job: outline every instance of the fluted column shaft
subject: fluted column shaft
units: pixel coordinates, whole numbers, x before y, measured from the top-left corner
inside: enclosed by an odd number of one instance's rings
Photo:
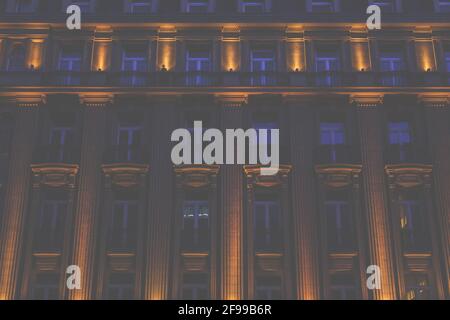
[[[10,300],[16,298],[17,287],[19,276],[19,269],[21,265],[21,256],[23,240],[23,233],[31,182],[31,170],[30,168],[35,141],[37,136],[39,107],[39,103],[23,104],[19,103],[16,117],[10,161],[8,182],[5,197],[3,221],[1,225],[0,244],[0,299],[6,299]]]
[[[311,107],[307,106],[303,103],[298,101],[289,101],[289,105],[291,136],[291,156],[293,168],[292,175],[292,208],[294,243],[293,247],[295,260],[296,298],[304,300],[313,300],[320,299],[320,282],[318,249],[317,222],[316,214],[317,210],[315,202],[315,183],[313,157],[314,116]]]
[[[174,129],[175,107],[177,100],[169,97],[165,99],[161,97],[154,109],[152,127],[152,136],[150,160],[149,206],[148,217],[148,244],[145,297],[149,300],[161,300],[170,299],[170,277],[171,250],[173,235],[173,217],[175,208],[174,177],[173,164],[171,158],[171,134]]]
[[[360,134],[360,140],[362,157],[364,198],[368,232],[367,237],[369,245],[369,264],[379,266],[381,270],[381,289],[377,290],[373,290],[373,298],[379,300],[389,300],[396,299],[396,286],[392,240],[389,215],[387,207],[387,202],[386,181],[384,168],[383,149],[383,125],[380,114],[379,106],[382,101],[362,101],[356,100]]]
[[[244,299],[243,276],[243,246],[244,232],[243,223],[244,219],[243,215],[244,185],[243,169],[242,165],[223,165],[221,169],[221,206],[222,206],[220,223],[221,229],[222,270],[221,281],[221,298],[227,300]],[[244,100],[239,99],[238,101],[224,99],[220,101],[221,105],[221,125],[223,132],[227,129],[243,128],[243,110]]]
[[[425,105],[428,125],[429,137],[428,141],[430,141],[433,158],[433,166],[434,186],[437,209],[437,215],[442,247],[442,259],[444,263],[443,275],[446,285],[446,297],[450,296],[450,210],[450,179],[450,141],[449,137],[450,129],[450,107],[448,101],[424,101]]]
[[[81,155],[78,186],[78,197],[76,202],[74,218],[73,251],[71,264],[79,266],[81,270],[81,290],[69,290],[69,299],[82,300],[89,300],[93,298],[94,292],[93,288],[95,260],[95,253],[97,229],[96,227],[99,214],[99,208],[101,196],[101,170],[102,158],[105,144],[106,116],[107,102],[103,101],[97,102],[92,102],[88,100],[84,101],[83,130],[81,145]]]

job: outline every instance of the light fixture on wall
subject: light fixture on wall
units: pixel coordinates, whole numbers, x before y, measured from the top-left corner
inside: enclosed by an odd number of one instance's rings
[[[165,65],[163,64],[160,69],[160,71],[165,72],[167,72],[168,71]]]
[[[231,69],[230,67],[229,72],[233,72],[234,71],[232,67]]]

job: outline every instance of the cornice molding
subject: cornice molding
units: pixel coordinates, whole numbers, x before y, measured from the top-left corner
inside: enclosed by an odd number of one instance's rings
[[[46,103],[46,95],[37,94],[35,95],[22,95],[16,96],[11,100],[19,107],[38,107]]]
[[[450,106],[450,95],[423,95],[419,96],[419,99],[422,103],[423,104],[428,107],[435,107],[446,108]]]
[[[174,166],[174,170],[176,178],[176,184],[178,188],[186,187],[197,188],[205,187],[210,186],[215,187],[217,184],[217,176],[220,169],[220,165],[183,165],[181,166]]]
[[[365,94],[361,95],[351,95],[350,98],[350,103],[355,104],[359,107],[375,107],[379,105],[383,104],[384,99],[384,95],[382,94]]]
[[[110,104],[113,104],[114,100],[114,95],[112,94],[82,94],[79,96],[80,102],[80,104],[82,104],[88,107],[103,107]]]
[[[215,99],[216,103],[217,103],[224,107],[236,107],[234,108],[245,106],[248,102],[248,95],[244,94],[240,94],[242,95],[215,95]]]

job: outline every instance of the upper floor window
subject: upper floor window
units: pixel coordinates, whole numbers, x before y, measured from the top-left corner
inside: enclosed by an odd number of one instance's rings
[[[261,277],[256,277],[255,282],[255,294],[257,300],[278,300],[282,299],[282,290],[281,281],[280,277],[260,276]]]
[[[64,234],[64,224],[67,208],[67,200],[63,194],[57,193],[49,193],[43,202],[38,215],[38,219],[36,224],[35,237],[35,245],[37,250],[57,250],[61,248]]]
[[[209,239],[209,204],[207,200],[197,199],[199,200],[186,200],[183,204],[183,214],[182,237],[182,247],[186,250],[196,250],[209,249],[210,240]]]
[[[354,276],[349,272],[338,272],[338,273],[331,275],[330,283],[330,287],[331,299],[336,300],[354,300],[358,298],[356,289],[355,280]]]
[[[11,51],[7,60],[6,69],[8,71],[24,71],[26,68],[25,64],[26,62],[26,51],[24,46],[22,45],[16,45]]]
[[[182,12],[191,13],[204,13],[213,12],[214,8],[213,6],[214,6],[213,0],[183,0],[181,1],[182,7]]]
[[[317,85],[322,86],[333,86],[338,84],[338,80],[337,73],[340,69],[340,55],[336,50],[332,50],[328,48],[318,48],[315,55],[315,66],[317,74]]]
[[[7,12],[18,13],[31,13],[36,11],[37,5],[37,0],[9,0],[7,4]]]
[[[113,204],[113,212],[111,221],[110,242],[110,248],[114,250],[134,249],[136,242],[136,237],[138,206],[137,201],[133,200],[115,200]]]
[[[147,71],[148,63],[148,56],[145,49],[140,47],[130,46],[132,47],[125,47],[122,53],[122,63],[121,70],[126,73],[121,75],[121,84],[128,86],[143,86],[146,82],[146,78],[144,72]]]
[[[382,73],[382,85],[387,86],[400,86],[404,84],[404,76],[401,72],[405,70],[405,61],[403,53],[398,51],[387,50],[380,53],[380,70]]]
[[[92,13],[96,10],[94,10],[95,6],[95,0],[64,0],[63,5],[63,11],[66,12],[67,7],[69,7],[71,5],[75,5],[79,6],[82,13]]]
[[[125,0],[124,4],[125,6],[125,12],[128,13],[134,13],[138,14],[142,13],[142,14],[155,12],[156,10],[156,0]]]
[[[130,300],[134,298],[135,277],[134,274],[126,273],[114,273],[110,275],[109,280],[107,286],[106,299],[111,300]]]
[[[450,0],[434,0],[435,11],[438,12],[449,13],[450,11]]]
[[[36,300],[54,300],[58,299],[58,290],[59,276],[54,273],[44,273],[36,275],[31,291],[31,299]]]
[[[426,217],[425,210],[423,203],[419,197],[411,192],[410,192],[405,195],[401,195],[401,199],[399,200],[400,220],[402,235],[402,241],[405,250],[416,250],[427,249],[428,245],[428,237],[429,233],[427,229],[428,225]]]
[[[59,80],[65,85],[80,85],[80,75],[76,73],[81,71],[82,59],[82,54],[80,49],[74,48],[63,48],[60,53],[59,57],[58,66],[58,70],[65,72]]]
[[[119,124],[117,128],[116,135],[114,143],[116,148],[115,153],[116,151],[115,157],[116,161],[121,161],[128,162],[138,160],[141,153],[142,134],[143,128],[141,124],[138,120],[130,121],[126,121],[122,119]]]
[[[340,0],[308,0],[307,3],[307,11],[310,12],[339,12],[340,8]]]
[[[255,249],[261,251],[279,250],[281,246],[282,240],[281,216],[279,201],[263,199],[257,199],[254,203],[254,217]]]
[[[388,126],[389,134],[389,143],[392,145],[403,145],[410,144],[412,141],[412,130],[409,122],[405,121],[397,121],[393,122],[389,122]]]
[[[376,5],[380,7],[383,13],[391,13],[398,12],[400,11],[401,1],[397,0],[369,0],[369,5]]]
[[[182,291],[182,300],[205,300],[209,298],[209,291],[208,286],[209,288],[208,282],[209,283],[207,274],[199,273],[188,273],[183,275],[183,279],[181,291]]]
[[[201,46],[195,46],[188,49],[186,53],[186,71],[189,73],[187,79],[187,84],[194,86],[199,86],[208,84],[208,75],[205,73],[211,71],[211,52],[208,48]]]
[[[239,12],[244,13],[263,13],[270,12],[271,8],[271,1],[267,0],[239,0]]]
[[[450,49],[448,49],[445,53],[445,59],[446,71],[449,72],[450,72]]]
[[[350,203],[344,198],[332,198],[326,200],[325,204],[326,212],[326,224],[328,248],[332,251],[346,249],[351,249],[354,245],[354,235],[352,213]]]
[[[253,49],[251,52],[251,72],[256,74],[252,74],[251,84],[255,86],[264,86],[273,84],[275,81],[274,75],[270,73],[272,73],[276,70],[276,66],[275,51],[272,49],[261,49]]]
[[[254,115],[253,120],[253,128],[257,130],[257,140],[258,144],[270,146],[272,143],[272,137],[271,130],[280,128],[276,120],[275,121],[276,116],[270,113],[262,113]],[[266,136],[264,140],[262,136],[260,130],[266,131]]]

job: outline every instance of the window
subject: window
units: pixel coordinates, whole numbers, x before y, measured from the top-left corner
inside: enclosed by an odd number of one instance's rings
[[[110,245],[110,249],[115,250],[119,250],[134,249],[136,244],[137,217],[138,215],[138,205],[136,200],[116,200],[113,204],[113,212],[111,222]]]
[[[35,245],[37,250],[58,250],[62,248],[62,245],[64,233],[64,225],[67,208],[67,200],[64,194],[49,191],[49,193],[46,198],[42,203],[36,224],[35,237]]]
[[[58,70],[64,73],[63,77],[60,79],[63,85],[80,85],[80,77],[77,73],[81,72],[82,56],[81,51],[76,48],[63,48],[60,53],[58,66]]]
[[[12,50],[9,55],[7,62],[6,69],[8,71],[24,71],[26,67],[25,65],[26,55],[26,51],[24,46],[22,45],[16,45]]]
[[[330,291],[331,295],[330,298],[334,300],[354,300],[358,298],[355,283],[355,279],[351,273],[347,272],[339,272],[331,275],[330,284]]]
[[[255,244],[254,246],[257,251],[277,251],[281,249],[282,239],[281,217],[279,201],[268,199],[260,198],[255,200],[254,205],[254,224]]]
[[[273,74],[275,70],[275,54],[274,50],[270,49],[255,49],[251,51],[251,71],[252,73],[251,84],[255,86],[262,86],[271,85],[275,83],[274,79]]]
[[[330,197],[325,201],[326,219],[326,230],[328,249],[332,251],[349,249],[353,249],[354,245],[354,232],[351,206],[345,196],[335,196]]]
[[[186,273],[188,274],[184,274],[182,282],[182,300],[205,300],[209,298],[209,286],[208,275],[206,274]]]
[[[19,13],[31,13],[35,11],[36,9],[36,1],[34,0],[16,0],[15,3],[15,5],[14,12]]]
[[[140,48],[136,48],[125,48],[122,54],[122,70],[125,74],[121,77],[122,85],[131,86],[142,86],[146,83],[144,74],[147,69],[147,56],[144,50]]]
[[[59,294],[58,293],[59,287],[58,289],[59,277],[57,274],[50,273],[48,274],[37,274],[32,287],[31,294],[31,299],[36,300],[54,300],[58,299]]]
[[[334,86],[338,84],[338,80],[337,73],[340,69],[340,61],[339,56],[337,52],[333,50],[323,50],[319,49],[316,53],[316,57],[315,58],[316,62],[317,82],[316,80],[318,86]]]
[[[116,145],[117,143],[116,153],[115,157],[117,161],[126,161],[124,162],[134,161],[138,160],[138,158],[141,148],[142,126],[136,123],[124,123],[119,125],[117,129],[117,136]]]
[[[411,151],[412,153],[412,130],[409,122],[405,121],[393,121],[388,124],[389,143],[390,153],[391,160],[400,161],[406,161],[412,156]]]
[[[428,249],[429,239],[428,224],[427,222],[425,209],[424,205],[417,195],[410,194],[403,195],[399,201],[400,219],[403,246],[405,250],[417,250]]]
[[[435,10],[436,12],[449,13],[450,11],[450,0],[434,0]]]
[[[326,159],[328,162],[335,163],[340,161],[343,155],[341,146],[345,145],[346,142],[345,129],[344,123],[340,122],[320,122],[320,142],[321,146],[327,148],[322,150],[324,150],[328,159]]]
[[[338,0],[308,0],[307,2],[307,6],[308,12],[316,12],[320,13],[329,12],[338,12],[340,8],[340,1]]]
[[[205,200],[195,199],[197,200],[188,200],[183,202],[183,214],[182,237],[182,248],[185,250],[206,250],[210,248],[209,225],[209,203]]]
[[[107,287],[106,300],[132,300],[134,297],[134,286],[135,278],[134,274],[124,273],[114,273],[110,275]]]
[[[239,3],[239,12],[244,13],[261,13],[270,12],[270,10],[271,2],[266,0],[240,0]]]
[[[376,5],[380,7],[383,14],[384,13],[392,13],[400,11],[400,2],[397,0],[369,0],[369,5]]]
[[[263,276],[265,277],[259,276],[261,277],[256,277],[255,286],[255,292],[257,300],[278,300],[282,299],[281,279],[279,277]]]
[[[272,139],[271,130],[275,129],[279,129],[279,128],[278,124],[274,121],[267,120],[267,121],[262,120],[258,120],[253,123],[253,128],[257,130],[257,142],[261,149],[261,145],[265,145],[269,147],[272,143]],[[266,130],[267,134],[266,136],[266,140],[263,141],[261,136],[259,130]]]
[[[205,48],[197,47],[199,48],[192,48],[188,49],[186,57],[186,70],[188,73],[187,84],[191,86],[200,86],[209,84],[207,72],[211,71],[211,54],[209,49]]]
[[[191,13],[205,13],[212,12],[213,10],[213,1],[209,0],[182,0],[182,12]]]
[[[409,300],[425,300],[434,299],[428,277],[428,275],[423,273],[416,272],[414,273],[410,273],[406,275],[406,298]]]
[[[70,150],[69,148],[73,146],[73,128],[65,126],[55,126],[50,129],[50,135],[49,140],[50,150],[51,154],[50,157],[52,161],[63,162],[70,159],[66,158],[70,155]]]
[[[80,1],[64,0],[63,11],[66,12],[67,7],[69,7],[71,5],[75,5],[79,6],[82,13],[90,13],[94,11],[94,2],[90,1],[91,0]]]
[[[382,73],[382,86],[399,86],[403,85],[404,81],[401,72],[404,71],[404,66],[405,68],[403,56],[400,52],[382,52],[380,55],[380,69]]]
[[[125,3],[125,13],[143,14],[155,12],[156,8],[156,0],[126,0]]]

